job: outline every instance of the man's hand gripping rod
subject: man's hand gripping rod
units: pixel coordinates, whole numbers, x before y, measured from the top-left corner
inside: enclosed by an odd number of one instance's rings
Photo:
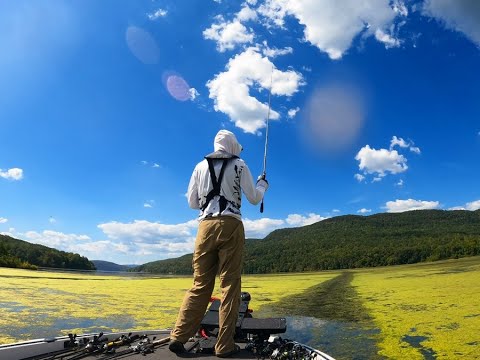
[[[268,101],[268,109],[266,123],[266,127],[265,146],[264,153],[263,168],[263,172],[261,177],[264,181],[266,178],[266,173],[267,151],[268,145],[269,123],[269,119],[271,107],[271,93],[272,89],[273,71],[273,64],[272,67],[271,78],[270,85]],[[262,201],[260,207],[260,212],[263,213],[264,207],[264,201],[262,197]]]

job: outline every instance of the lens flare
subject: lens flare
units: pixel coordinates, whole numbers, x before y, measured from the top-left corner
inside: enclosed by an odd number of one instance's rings
[[[360,133],[364,122],[365,112],[363,98],[357,90],[348,86],[336,85],[332,85],[327,87],[316,89],[307,102],[304,115],[303,127],[303,132],[309,144],[319,150],[330,152],[340,152],[348,149],[355,141]]]
[[[129,26],[126,31],[126,41],[128,46],[130,50],[136,58],[145,64],[154,64],[158,63],[160,56],[160,51],[158,46],[155,40],[150,33],[138,27],[134,26]]]
[[[166,86],[168,91],[172,97],[179,101],[186,101],[191,99],[192,95],[188,84],[181,76],[177,75],[168,75],[166,82]]]

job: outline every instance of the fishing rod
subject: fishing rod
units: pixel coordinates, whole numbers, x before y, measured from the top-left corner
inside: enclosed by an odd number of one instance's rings
[[[101,353],[104,351],[106,343],[108,343],[108,338],[103,336],[103,332],[100,332],[98,335],[94,335],[93,340],[88,341],[84,347],[74,353],[73,356],[69,357],[63,356],[59,359],[76,360],[81,359],[85,357],[89,356],[93,354]]]
[[[268,101],[268,109],[266,123],[265,147],[264,150],[263,171],[261,178],[264,180],[266,179],[266,175],[267,155],[268,144],[269,126],[269,121],[271,106],[271,94],[272,90],[273,72],[273,65],[272,63],[272,68],[271,75],[269,92]],[[260,213],[263,213],[264,209],[264,200],[262,197],[262,201],[260,207]]]
[[[109,342],[107,337],[103,337],[103,331],[97,335],[94,335],[93,339],[89,338],[76,339],[77,335],[69,334],[70,340],[64,345],[69,348],[65,349],[27,358],[24,360],[79,360],[90,356],[94,356],[98,359],[106,360],[107,359],[116,359],[131,353],[136,353],[145,355],[154,351],[155,347],[159,347],[169,342],[169,337],[156,340],[155,336],[152,340],[146,335],[132,335],[132,332],[127,335],[123,335]],[[129,346],[124,350],[118,351],[116,350],[124,346]]]
[[[155,336],[151,341],[147,336],[143,336],[137,344],[129,346],[127,349],[114,353],[109,356],[103,357],[102,360],[116,359],[121,358],[133,353],[145,355],[154,352],[155,348],[169,343],[170,338],[168,337],[156,340]]]
[[[149,337],[145,335],[141,337],[140,336],[140,341],[138,343],[130,345],[127,349],[117,352],[110,353],[110,354],[102,358],[102,359],[106,360],[107,359],[112,359],[119,358],[128,354],[135,353],[140,353],[143,355],[153,352],[153,345],[152,341],[148,338]]]
[[[65,349],[56,351],[41,355],[26,358],[23,360],[53,360],[62,359],[60,360],[68,359],[68,360],[81,358],[89,355],[96,350],[95,348],[104,342],[108,341],[108,338],[99,339],[103,337],[103,331],[97,336],[95,334],[93,340],[91,340],[87,337],[81,338],[80,341],[76,340],[77,336],[76,334],[68,334],[70,340],[64,344]]]
[[[64,349],[55,351],[40,355],[36,355],[23,359],[26,360],[53,360],[57,358],[57,356],[61,355],[65,356],[69,353],[73,353],[77,351],[88,343],[89,339],[87,338],[82,338],[80,341],[76,339],[78,335],[69,333],[68,336],[70,340],[64,343]]]

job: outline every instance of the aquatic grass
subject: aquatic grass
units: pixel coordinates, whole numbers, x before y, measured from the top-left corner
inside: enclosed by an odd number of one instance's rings
[[[0,268],[0,280],[2,284],[0,291],[0,343],[25,340],[36,337],[58,336],[71,332],[81,333],[99,331],[118,331],[130,329],[152,329],[169,328],[173,326],[185,292],[192,284],[191,277],[160,278],[131,277],[85,274],[75,274]],[[277,301],[282,297],[302,292],[307,288],[333,276],[322,273],[311,274],[243,276],[243,291],[249,291],[254,299],[252,306],[258,309],[262,304]],[[221,294],[217,280],[216,297]]]
[[[480,358],[480,339],[478,329],[480,329],[480,257],[467,259],[406,266],[356,270],[352,284],[381,332],[379,346],[380,354],[388,358],[429,359],[453,359],[462,358],[469,359]]]
[[[261,309],[266,305],[277,302],[283,298],[302,293],[307,289],[322,283],[338,276],[339,272],[329,272],[306,273],[283,274],[265,275],[244,275],[242,278],[242,291],[246,291],[250,293],[252,297],[252,301],[250,305],[254,309]]]
[[[292,308],[291,314],[298,317],[289,320],[290,325],[305,321],[317,325],[315,317],[321,318],[319,327],[311,330],[315,338],[321,339],[329,349],[343,349],[345,344],[353,344],[357,329],[353,327],[342,333],[349,306],[355,312],[365,312],[351,319],[350,324],[366,325],[375,324],[365,335],[374,342],[373,351],[386,358],[433,359],[480,358],[480,340],[478,331],[480,325],[480,257],[458,260],[380,268],[310,273],[259,275],[246,275],[242,277],[242,289],[252,295],[250,306],[258,317],[269,316],[288,302]],[[58,273],[0,268],[0,344],[36,338],[64,335],[70,332],[77,333],[134,329],[162,329],[172,327],[185,292],[192,284],[192,277],[140,277]],[[313,297],[313,306],[323,308],[303,314],[302,305]],[[220,296],[218,282],[213,295]],[[340,360],[342,352],[332,351]],[[328,300],[327,292],[334,298]],[[321,312],[329,311],[329,317]]]
[[[50,273],[0,268],[0,330],[0,344],[12,341],[12,336],[17,340],[25,340],[32,337],[56,336],[71,332],[79,333],[104,330],[113,331],[147,328],[154,329],[172,326],[185,291],[191,284],[191,278],[142,278],[80,274]],[[16,307],[12,312],[12,303]]]

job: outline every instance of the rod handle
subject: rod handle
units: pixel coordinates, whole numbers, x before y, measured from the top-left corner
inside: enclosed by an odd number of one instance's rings
[[[264,209],[264,203],[263,198],[260,206],[260,213],[263,213]]]

